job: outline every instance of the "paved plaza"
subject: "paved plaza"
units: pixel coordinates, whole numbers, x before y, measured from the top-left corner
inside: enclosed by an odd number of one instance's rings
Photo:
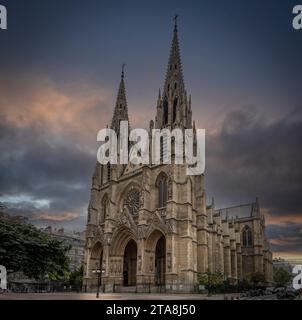
[[[137,293],[139,294],[131,293],[100,293],[98,299],[96,297],[96,293],[13,293],[9,292],[9,293],[0,294],[0,300],[228,300],[278,300],[276,294],[260,296],[252,297],[240,297],[240,295],[235,293],[231,294],[226,294],[212,295],[208,296],[207,294],[178,294],[150,293],[152,294],[144,293]],[[296,300],[302,300],[302,297],[297,297]]]
[[[0,295],[0,300],[224,300],[226,296],[228,300],[235,299],[239,296],[235,294],[229,294],[224,297],[223,295],[213,295],[209,296],[202,294],[143,294],[141,293],[137,294],[129,293],[131,294],[123,293],[110,293],[106,294],[100,293],[99,299],[96,298],[96,294],[92,293],[6,293]]]

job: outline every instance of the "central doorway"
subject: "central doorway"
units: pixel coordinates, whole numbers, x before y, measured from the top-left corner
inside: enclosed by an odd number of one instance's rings
[[[165,237],[161,236],[159,240],[157,241],[155,253],[155,264],[156,280],[156,284],[162,286],[160,285],[165,285],[165,281],[166,261],[166,244]]]
[[[128,243],[125,249],[124,254],[123,275],[123,282],[124,286],[135,286],[136,284],[136,279],[137,259],[137,245],[135,241],[131,239]]]

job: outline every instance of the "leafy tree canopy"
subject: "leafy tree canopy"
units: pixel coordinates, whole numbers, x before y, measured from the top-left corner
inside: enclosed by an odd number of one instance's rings
[[[291,280],[292,278],[292,274],[284,269],[282,268],[280,268],[274,267],[273,272],[274,282],[275,282],[277,286],[284,286],[288,284]]]
[[[206,272],[204,273],[200,273],[198,276],[198,278],[199,284],[204,285],[208,285],[215,286],[223,284],[224,280],[223,274],[219,272],[212,273],[210,272]]]
[[[255,285],[257,285],[265,283],[266,280],[265,275],[263,272],[256,272],[252,273],[250,277],[250,281]]]
[[[69,281],[72,286],[76,289],[80,290],[82,288],[83,274],[83,265],[69,274]]]
[[[63,279],[68,270],[69,260],[66,254],[70,248],[69,246],[42,232],[36,229],[34,226],[7,219],[2,216],[0,219],[0,264],[5,266],[8,272],[23,272],[28,278],[40,279],[48,275],[51,280]]]

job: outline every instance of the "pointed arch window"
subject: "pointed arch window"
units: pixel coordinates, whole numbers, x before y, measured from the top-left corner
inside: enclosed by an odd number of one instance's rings
[[[103,166],[101,166],[100,169],[100,180],[102,186],[103,184],[103,179],[104,181],[103,176]]]
[[[108,210],[109,204],[108,197],[106,194],[103,198],[102,203],[102,212],[101,216],[100,223],[103,223],[105,221],[106,217],[108,214]]]
[[[166,99],[165,99],[163,103],[163,125],[167,124],[168,122],[168,103]]]
[[[167,187],[167,178],[165,174],[161,174],[158,178],[157,180],[158,196],[158,208],[162,208],[166,207],[167,201],[167,194],[168,196]]]
[[[173,122],[174,122],[176,121],[177,109],[178,98],[176,96],[173,103]]]
[[[164,140],[162,135],[160,138],[160,161],[161,165],[163,163],[164,153],[163,144],[164,146]]]
[[[243,230],[242,233],[242,242],[244,247],[248,247],[253,245],[253,239],[251,228],[246,226]]]
[[[107,181],[109,182],[111,179],[111,166],[109,162],[107,164]]]

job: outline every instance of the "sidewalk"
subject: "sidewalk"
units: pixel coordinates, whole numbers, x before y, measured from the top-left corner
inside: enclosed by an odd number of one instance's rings
[[[100,293],[100,296],[98,300],[223,300],[227,297],[227,300],[237,300],[238,295],[234,294],[218,295],[214,295],[208,296],[205,294],[154,294],[142,293],[138,294],[116,293]],[[92,293],[6,293],[0,295],[0,300],[96,300],[96,294]]]

